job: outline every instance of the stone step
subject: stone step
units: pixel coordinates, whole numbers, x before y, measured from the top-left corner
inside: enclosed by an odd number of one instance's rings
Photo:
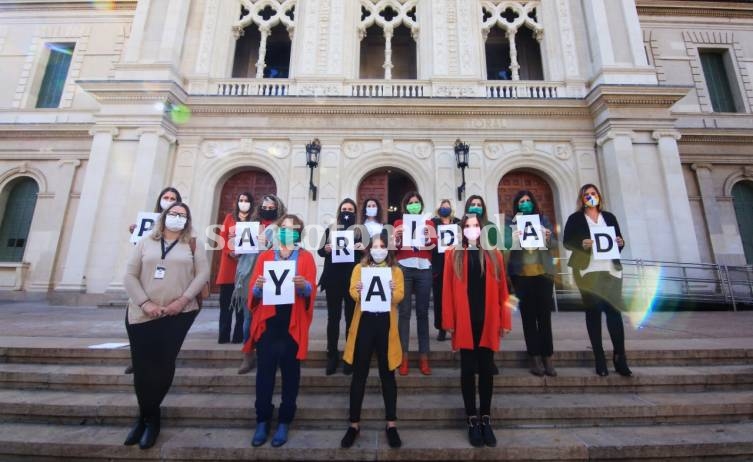
[[[498,394],[493,401],[492,414],[498,427],[507,428],[558,426],[678,424],[737,422],[750,419],[753,414],[753,391],[687,393],[632,393]],[[56,391],[0,390],[0,422],[117,425],[129,425],[137,414],[137,403],[134,393],[99,393]],[[163,422],[168,426],[229,427],[252,428],[254,423],[253,395],[223,395],[199,393],[169,393],[162,405]],[[464,418],[463,402],[459,388],[452,392],[399,395],[398,414],[402,426],[441,428],[452,427]],[[345,393],[335,394],[312,394],[302,391],[297,402],[296,425],[302,428],[341,428],[348,418],[349,395]],[[383,400],[380,393],[368,393],[365,397],[361,420],[378,423],[384,420]],[[272,401],[279,404],[279,396]]]
[[[164,427],[154,448],[146,450],[121,445],[127,432],[127,427],[76,425],[0,424],[0,459],[7,461],[27,460],[48,461],[64,458],[78,460],[181,461],[314,460],[404,460],[408,461],[509,460],[570,461],[603,460],[698,460],[704,458],[719,460],[749,460],[753,455],[753,422],[706,425],[640,426],[612,427],[498,429],[496,433],[499,443],[497,448],[470,448],[463,423],[459,421],[457,429],[401,429],[402,449],[388,448],[381,424],[365,424],[353,448],[346,450],[338,448],[345,428],[333,430],[304,430],[292,426],[288,443],[280,448],[272,448],[269,443],[256,449],[250,446],[251,429]]]
[[[125,340],[125,346],[111,349],[93,348],[89,346],[106,342],[101,339],[80,339],[81,346],[71,347],[49,348],[29,346],[0,345],[0,363],[72,364],[87,365],[118,365],[125,366],[130,363],[130,351]],[[630,365],[649,366],[662,366],[731,365],[745,363],[753,363],[753,349],[747,348],[699,348],[670,350],[656,349],[630,350],[629,355]],[[186,346],[182,349],[178,359],[178,365],[186,367],[216,367],[220,368],[237,367],[241,358],[240,345],[235,344],[213,345],[201,348]],[[588,349],[580,350],[563,350],[555,352],[555,362],[557,366],[574,367],[593,367],[593,355]],[[450,342],[443,342],[441,348],[430,352],[429,356],[432,366],[443,367],[456,367],[459,363],[459,354],[451,351]],[[527,367],[528,357],[524,351],[514,351],[504,350],[495,353],[495,360],[500,367]],[[325,342],[321,340],[311,339],[308,357],[304,364],[308,367],[324,367],[326,361]],[[418,353],[413,351],[408,354],[413,367],[417,366]],[[611,351],[606,351],[607,358],[611,358]]]
[[[495,390],[499,393],[566,393],[581,392],[598,393],[621,392],[629,393],[640,392],[726,390],[744,390],[753,388],[753,367],[747,364],[716,366],[631,366],[635,376],[628,378],[622,377],[613,372],[607,377],[598,377],[590,367],[558,367],[558,377],[535,377],[523,368],[504,368],[495,379]],[[60,365],[0,363],[0,389],[41,389],[100,392],[131,391],[133,376],[124,374],[121,366]],[[238,375],[235,368],[202,368],[178,367],[172,389],[177,392],[229,394],[251,394],[254,386],[255,370],[247,375]],[[459,368],[435,367],[432,376],[423,376],[414,368],[408,376],[396,375],[401,394],[455,391],[459,385]],[[351,378],[340,373],[326,377],[322,368],[302,367],[301,390],[306,393],[333,392],[347,395]],[[379,388],[378,372],[373,367],[366,385],[371,391]]]

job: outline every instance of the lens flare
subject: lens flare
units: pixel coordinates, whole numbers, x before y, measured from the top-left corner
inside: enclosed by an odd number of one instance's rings
[[[190,119],[191,115],[191,110],[186,106],[182,104],[176,104],[171,107],[170,112],[170,116],[173,123],[178,124],[183,124],[187,123]]]
[[[628,309],[627,314],[630,321],[634,328],[641,329],[650,318],[654,310],[657,300],[657,296],[660,292],[662,277],[662,271],[661,267],[644,267],[639,278],[638,285],[632,296],[627,302]]]
[[[51,43],[46,43],[45,46],[49,49],[56,52],[67,55],[73,55],[73,47],[65,44]]]
[[[90,0],[93,5],[95,9],[99,10],[110,11],[115,10],[115,0]]]

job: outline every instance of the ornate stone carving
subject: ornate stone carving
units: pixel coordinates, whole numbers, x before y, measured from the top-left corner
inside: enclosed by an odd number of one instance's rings
[[[566,71],[568,76],[578,76],[578,67],[577,53],[575,43],[574,33],[569,5],[569,0],[558,0],[557,5],[561,42],[562,50]]]
[[[205,73],[209,72],[210,54],[213,48],[215,32],[219,7],[219,0],[207,0],[204,11],[202,32],[197,57],[196,71],[199,73]]]
[[[359,142],[348,142],[344,144],[343,152],[345,156],[350,159],[354,159],[362,155],[364,150],[363,144]]]
[[[567,144],[560,144],[555,147],[555,157],[559,159],[564,161],[569,160],[572,155],[572,147]]]
[[[498,143],[487,143],[484,148],[484,153],[487,158],[491,160],[497,160],[504,155],[504,148],[502,144]]]
[[[530,156],[534,154],[535,152],[535,144],[533,140],[523,140],[521,143],[521,152],[523,155]]]
[[[543,27],[533,18],[529,16],[532,11],[540,6],[540,1],[536,0],[526,1],[528,2],[504,0],[486,0],[482,2],[481,14],[481,32],[485,41],[490,31],[494,27],[499,27],[506,32],[510,48],[510,67],[512,80],[519,80],[519,70],[520,66],[517,59],[517,53],[515,35],[521,27],[526,27],[533,31],[535,38],[540,42],[543,36]],[[504,15],[507,10],[511,10],[516,16],[511,23]]]
[[[413,145],[413,153],[417,158],[422,159],[426,159],[430,157],[432,153],[432,146],[430,143],[423,142]]]

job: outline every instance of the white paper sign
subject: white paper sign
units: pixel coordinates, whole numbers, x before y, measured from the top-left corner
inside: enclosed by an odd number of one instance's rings
[[[251,254],[258,253],[259,222],[237,222],[235,227],[234,248],[236,254]]]
[[[459,226],[456,224],[449,224],[445,225],[438,225],[437,229],[438,231],[438,236],[437,247],[438,253],[444,253],[449,248],[458,245],[460,237],[459,232]]]
[[[143,236],[151,231],[160,216],[160,213],[146,212],[139,212],[137,216],[136,225],[129,241],[134,244],[140,241]]]
[[[403,228],[402,240],[404,248],[411,247],[422,247],[425,245],[426,239],[424,232],[426,225],[424,216],[420,214],[404,214],[403,217],[402,230]]]
[[[331,233],[332,259],[332,263],[353,263],[355,260],[354,237],[354,231],[350,230],[338,230]]]
[[[610,226],[596,226],[590,227],[591,239],[593,240],[592,251],[593,258],[596,260],[605,260],[620,259],[620,252],[616,240],[615,228]]]
[[[295,268],[296,262],[291,260],[284,261],[268,261],[264,262],[263,276],[265,279],[263,286],[263,297],[262,301],[264,305],[293,304],[295,296],[293,278],[295,275]]]
[[[367,267],[362,269],[361,278],[363,286],[361,294],[361,307],[362,311],[373,312],[389,312],[391,305],[391,293],[390,282],[392,279],[392,272],[390,268],[383,268]]]
[[[538,249],[546,247],[545,238],[541,224],[539,214],[533,215],[517,215],[516,220],[517,228],[520,233],[520,239],[521,247],[525,249]]]

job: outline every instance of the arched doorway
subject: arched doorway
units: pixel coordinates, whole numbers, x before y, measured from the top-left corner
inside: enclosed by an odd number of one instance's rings
[[[401,217],[400,203],[403,197],[407,192],[416,190],[417,188],[415,183],[411,177],[398,169],[387,167],[372,171],[364,177],[358,187],[357,200],[359,207],[363,206],[363,201],[368,197],[374,197],[378,199],[386,212],[387,223],[392,223]]]
[[[2,222],[0,226],[0,261],[9,262],[21,262],[23,257],[39,191],[36,181],[28,177],[23,177],[12,181],[0,195],[0,210],[2,210]]]
[[[737,221],[747,264],[753,264],[753,182],[747,181],[735,183],[732,189],[733,202]]]
[[[538,203],[540,210],[551,222],[556,231],[557,227],[556,214],[553,192],[548,182],[542,177],[533,172],[521,170],[515,170],[505,175],[500,181],[498,188],[499,213],[504,214],[508,214],[512,213],[512,201],[519,190],[528,190],[533,193]]]
[[[255,208],[262,196],[266,194],[277,194],[276,184],[273,178],[268,172],[258,169],[248,169],[236,173],[229,177],[225,182],[220,193],[218,210],[216,218],[216,224],[222,224],[226,214],[234,212],[235,200],[238,194],[247,191],[251,193],[253,197]],[[213,252],[212,261],[212,270],[210,280],[213,293],[219,290],[214,283],[219,265],[219,252]]]

